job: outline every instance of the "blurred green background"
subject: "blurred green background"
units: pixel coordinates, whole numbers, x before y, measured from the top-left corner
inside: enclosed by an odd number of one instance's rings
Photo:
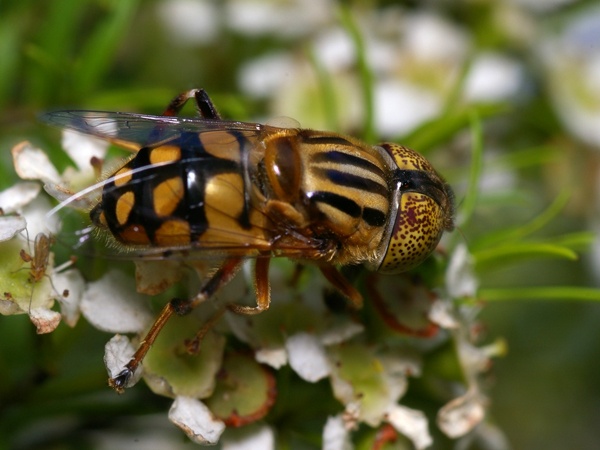
[[[593,239],[599,221],[600,80],[600,13],[595,1],[353,1],[53,0],[0,0],[0,189],[16,181],[9,149],[24,139],[50,152],[59,149],[59,133],[38,123],[35,115],[54,107],[159,113],[176,93],[194,87],[205,87],[224,116],[244,121],[288,114],[307,126],[353,133],[368,140],[393,139],[428,153],[456,191],[458,204],[463,201],[470,167],[469,123],[475,111],[483,125],[483,168],[480,191],[471,221],[457,232],[468,246],[481,247],[493,232],[496,240],[538,217],[559,197],[567,200],[536,235],[537,241],[577,249],[577,261],[531,252],[520,258],[514,254],[477,265],[481,305],[480,324],[487,341],[503,336],[509,346],[506,356],[496,360],[486,384],[491,416],[514,449],[597,449],[600,414],[600,307],[597,302],[581,300],[584,290],[551,290],[553,286],[592,288],[599,285],[600,247]],[[185,445],[185,438],[165,420],[169,402],[139,388],[119,397],[106,388],[102,354],[107,337],[81,321],[74,330],[61,325],[51,336],[36,336],[26,316],[0,318],[0,446],[36,444],[36,448],[72,448],[89,443],[89,436],[105,435],[102,446],[110,449],[110,436],[130,428],[143,437],[164,429]],[[540,287],[551,288],[543,292],[526,290]]]

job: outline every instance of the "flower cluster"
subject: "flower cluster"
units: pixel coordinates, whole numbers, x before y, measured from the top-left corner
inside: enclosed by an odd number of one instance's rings
[[[479,348],[473,344],[473,307],[456,308],[451,298],[474,298],[477,285],[466,248],[459,245],[452,253],[446,272],[445,287],[434,290],[417,274],[395,277],[359,273],[358,284],[366,294],[367,304],[361,312],[350,310],[330,289],[314,267],[300,267],[288,261],[275,261],[270,272],[273,302],[269,312],[250,317],[227,313],[220,318],[223,303],[252,303],[252,261],[218,295],[187,316],[171,319],[131,381],[132,385],[142,377],[153,392],[175,399],[168,417],[197,443],[213,444],[221,440],[233,444],[241,435],[226,430],[242,427],[243,443],[253,442],[262,449],[274,448],[277,429],[271,420],[274,404],[282,409],[294,407],[293,389],[303,390],[302,384],[319,385],[326,396],[315,400],[327,406],[321,417],[324,449],[351,448],[351,442],[367,439],[376,444],[408,438],[416,448],[427,448],[433,442],[426,412],[402,404],[413,379],[441,378],[440,374],[426,368],[435,354],[451,352],[457,360],[455,379],[437,387],[436,399],[447,402],[437,413],[437,426],[450,437],[472,436],[475,430],[484,430],[486,400],[477,380],[489,368],[489,358],[502,351],[498,346]],[[94,181],[106,147],[96,141],[66,132],[63,142],[66,151],[77,147],[77,166],[59,174],[43,151],[25,142],[12,149],[16,171],[24,180],[0,194],[4,211],[2,223],[4,271],[5,284],[2,314],[28,313],[40,333],[53,331],[61,317],[72,327],[81,313],[97,329],[116,334],[106,345],[105,363],[111,377],[122,370],[155,317],[146,296],[155,295],[182,281],[182,272],[198,273],[201,279],[210,269],[210,263],[181,261],[136,261],[136,279],[112,268],[93,281],[85,281],[75,266],[65,270],[55,266],[53,253],[47,250],[43,277],[33,280],[34,263],[23,257],[22,249],[31,245],[24,236],[45,233],[67,243],[70,230],[63,229],[41,187],[62,203],[60,208],[87,207],[72,195]],[[186,343],[208,322],[215,325],[203,331],[198,352],[190,353]],[[442,255],[437,255],[430,264],[438,271],[444,267]],[[283,374],[295,373],[292,384],[282,389]],[[59,300],[61,314],[53,310],[53,299]],[[364,433],[364,425],[378,433]],[[35,256],[37,245],[26,252]],[[322,389],[325,379],[330,388]]]

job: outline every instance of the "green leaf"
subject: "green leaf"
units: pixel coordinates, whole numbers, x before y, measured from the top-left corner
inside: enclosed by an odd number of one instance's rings
[[[472,122],[474,113],[481,120],[508,112],[508,107],[504,104],[482,104],[480,105],[473,105],[461,110],[456,110],[433,119],[424,123],[407,135],[398,137],[395,141],[400,141],[407,146],[416,149],[421,153],[425,153],[435,147],[441,145],[446,145],[456,133],[463,130]]]
[[[544,211],[529,222],[523,225],[506,229],[502,229],[495,232],[489,233],[471,245],[471,250],[475,252],[479,249],[482,249],[499,244],[505,246],[508,241],[516,241],[522,239],[546,226],[551,221],[563,210],[569,200],[570,194],[567,190],[563,190],[549,207]]]
[[[115,56],[115,52],[121,45],[125,35],[131,24],[131,19],[137,8],[138,0],[112,1],[112,9],[105,20],[97,26],[87,41],[81,53],[83,56],[79,63],[78,77],[74,80],[76,88],[81,95],[87,94],[97,86],[99,80],[105,76]]]
[[[340,11],[340,19],[341,23],[349,34],[355,47],[359,74],[361,82],[364,111],[364,128],[362,134],[364,140],[368,142],[374,142],[376,138],[374,111],[374,76],[368,64],[365,43],[361,32],[357,23],[354,19],[350,8],[341,4]]]
[[[306,52],[309,60],[312,65],[318,80],[319,87],[322,97],[323,110],[324,110],[327,128],[331,130],[340,130],[340,123],[336,106],[335,89],[332,78],[325,68],[320,62],[311,47]]]
[[[487,301],[535,300],[550,301],[548,300],[569,301],[600,301],[600,289],[575,286],[545,286],[541,287],[500,288],[485,288],[480,290],[479,295],[482,300]]]
[[[577,260],[578,256],[576,252],[566,247],[547,243],[535,243],[526,242],[520,243],[508,244],[472,253],[477,269],[481,269],[484,265],[488,266],[493,264],[521,262],[528,259],[539,258],[557,257],[572,260]]]
[[[483,164],[483,139],[481,123],[477,113],[473,110],[471,118],[472,157],[468,188],[460,210],[459,210],[457,222],[459,227],[463,227],[467,225],[473,215],[479,194],[479,188]]]

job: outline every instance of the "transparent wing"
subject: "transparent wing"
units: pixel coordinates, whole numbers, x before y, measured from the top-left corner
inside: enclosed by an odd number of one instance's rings
[[[151,147],[164,144],[180,137],[182,133],[191,132],[198,133],[214,130],[224,130],[260,133],[264,126],[257,123],[253,123],[170,116],[160,116],[129,113],[79,110],[59,110],[46,113],[40,116],[40,120],[52,126],[65,128],[104,139],[117,145],[133,150],[146,146]]]
[[[61,230],[56,237],[57,243],[83,256],[96,256],[112,259],[132,259],[211,260],[229,256],[257,257],[268,256],[304,257],[316,252],[325,247],[323,240],[309,237],[293,229],[282,229],[276,218],[269,217],[264,207],[264,200],[252,201],[250,215],[255,215],[250,228],[242,229],[237,224],[239,211],[232,211],[227,202],[205,206],[215,221],[208,221],[206,235],[201,240],[180,246],[125,246],[117,241],[108,230],[102,230],[92,224],[89,211],[101,200],[103,188],[116,178],[110,177],[91,186],[65,199],[48,213],[50,223],[57,217],[61,225]],[[147,171],[149,177],[153,171],[179,162],[145,165],[135,170],[141,172]],[[238,189],[225,181],[213,182],[212,188],[229,192],[233,189]],[[282,235],[286,236],[285,244],[281,240]],[[232,194],[242,196],[243,192]]]

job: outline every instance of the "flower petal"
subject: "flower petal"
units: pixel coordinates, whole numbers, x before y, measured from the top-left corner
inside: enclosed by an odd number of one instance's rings
[[[191,440],[197,443],[202,444],[213,445],[217,443],[225,428],[224,423],[215,419],[209,409],[200,401],[191,397],[177,396],[169,411],[169,420],[184,431]]]
[[[26,220],[21,216],[0,216],[0,242],[7,241],[11,239],[18,233],[26,228]]]
[[[275,449],[275,437],[272,428],[265,426],[258,427],[248,427],[241,430],[236,430],[236,433],[229,433],[222,439],[222,450],[253,450],[257,449],[264,450],[270,450]]]
[[[136,292],[132,282],[126,275],[117,270],[111,270],[98,280],[88,284],[81,302],[81,311],[87,320],[95,327],[101,330],[116,333],[140,332],[145,330],[153,318],[146,298]]]
[[[16,171],[20,178],[27,180],[39,180],[45,183],[59,184],[61,180],[59,173],[49,159],[45,152],[40,149],[35,147],[27,141],[15,145],[12,150],[13,162]]]
[[[475,297],[478,286],[478,281],[474,273],[473,264],[473,259],[465,244],[459,244],[455,249],[450,260],[446,273],[446,285],[449,295],[453,298]]]
[[[428,423],[427,419],[422,411],[416,410],[400,405],[396,405],[387,412],[387,418],[390,424],[398,431],[412,441],[416,449],[424,449],[430,446],[433,442],[432,438],[428,430]]]
[[[105,157],[109,144],[107,141],[77,132],[66,128],[62,133],[62,147],[80,170],[84,170],[93,169],[91,162],[93,158],[101,160]]]
[[[286,351],[284,347],[274,347],[270,348],[264,348],[256,350],[255,355],[255,359],[260,363],[266,364],[276,369],[280,368],[287,364],[288,360],[288,356]]]
[[[52,278],[55,289],[61,296],[59,299],[61,307],[61,313],[66,324],[72,327],[76,325],[80,315],[80,303],[85,287],[85,282],[79,270],[71,269],[66,271],[52,274]],[[64,296],[61,294],[68,290],[68,295]]]
[[[328,417],[328,418],[323,431],[323,450],[352,450],[352,445],[350,439],[349,432],[345,425],[343,418],[339,416]]]
[[[41,188],[40,184],[35,182],[20,182],[0,192],[0,206],[5,214],[9,214],[15,212],[20,212],[24,206],[31,202],[40,192]]]
[[[482,421],[485,416],[485,399],[474,390],[470,390],[464,395],[456,398],[445,405],[439,410],[437,418],[437,423],[440,429],[450,438],[457,438],[466,434]]]
[[[60,322],[61,318],[61,314],[52,310],[45,308],[38,308],[34,309],[31,309],[28,314],[32,323],[36,326],[36,334],[46,334],[54,331]]]
[[[309,382],[316,382],[328,376],[330,372],[329,363],[324,349],[318,338],[313,335],[301,332],[289,337],[286,341],[286,347],[288,354],[290,366],[300,377]]]

